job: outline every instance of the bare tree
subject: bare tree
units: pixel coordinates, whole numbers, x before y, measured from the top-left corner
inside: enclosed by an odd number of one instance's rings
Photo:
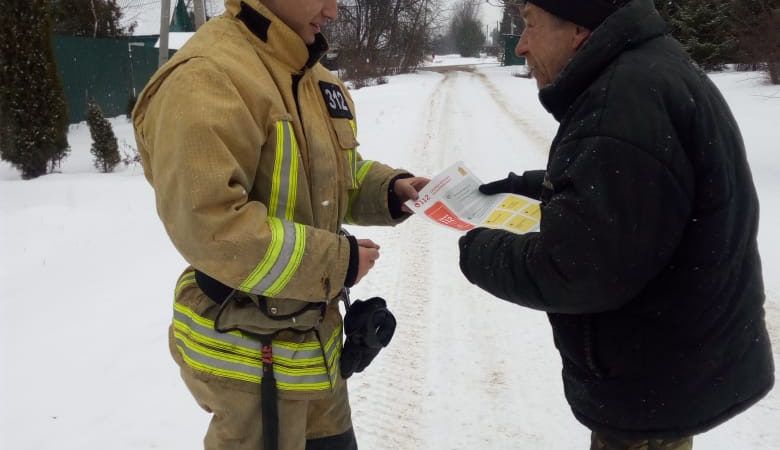
[[[434,29],[440,21],[441,11],[440,0],[347,0],[340,3],[338,20],[328,26],[326,32],[330,39],[332,48],[338,49],[340,62],[345,78],[353,80],[363,80],[413,70],[421,63],[430,46]]]
[[[772,84],[780,84],[780,0],[734,0],[732,4],[732,16],[734,21],[738,43],[737,52],[738,62],[752,69],[762,69],[767,71]]]

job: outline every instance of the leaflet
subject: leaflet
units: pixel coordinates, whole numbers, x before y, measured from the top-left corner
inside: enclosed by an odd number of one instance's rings
[[[505,230],[519,234],[523,234],[539,230],[541,218],[540,201],[516,194],[506,194],[486,195],[479,192],[478,187],[483,183],[463,162],[459,161],[434,177],[428,185],[420,191],[418,200],[405,202],[407,206],[417,214],[446,227],[463,232],[478,227],[485,227]]]

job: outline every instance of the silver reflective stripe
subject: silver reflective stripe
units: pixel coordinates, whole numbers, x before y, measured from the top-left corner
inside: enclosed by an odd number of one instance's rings
[[[213,321],[199,315],[180,303],[174,303],[174,336],[183,359],[190,367],[219,376],[257,383],[262,379],[262,345],[260,341],[236,331],[221,333],[213,329]],[[331,388],[332,375],[325,363],[320,341],[299,343],[280,341],[274,341],[273,348],[275,359],[273,367],[279,390],[314,391],[326,390]],[[337,339],[333,338],[328,342],[335,344]]]
[[[325,360],[327,365],[330,365],[331,359],[331,358],[336,350],[340,348],[341,344],[340,340],[337,341],[339,342],[334,342],[334,343],[331,347],[326,350]]]
[[[308,359],[321,358],[323,354],[321,349],[305,350],[292,350],[274,345],[273,348],[273,352],[275,356],[286,358],[293,360],[299,360]]]
[[[179,311],[175,310],[173,319],[187,325],[194,333],[207,337],[214,340],[223,342],[233,346],[239,346],[257,352],[259,359],[261,354],[262,345],[259,341],[245,338],[229,333],[220,333],[212,328],[204,326],[195,322],[191,317]],[[276,353],[276,346],[272,350]]]
[[[274,173],[274,184],[278,184],[278,192],[276,196],[277,201],[274,210],[269,211],[271,215],[288,220],[293,220],[297,186],[297,154],[295,142],[295,138],[292,131],[292,125],[288,122],[281,122],[277,130],[281,133],[282,141],[276,154],[277,161],[275,162]]]
[[[250,375],[251,377],[262,378],[262,365],[258,366],[248,365],[216,358],[205,355],[190,348],[184,340],[176,338],[176,341],[180,350],[185,353],[188,358],[204,366],[211,367],[228,372],[236,372]],[[276,365],[274,365],[274,376],[276,380],[282,383],[295,384],[305,384],[330,383],[330,378],[327,374],[309,375],[295,375],[293,376],[281,373]]]
[[[249,339],[230,333],[221,333],[209,327],[200,324],[196,322],[189,316],[179,311],[174,310],[174,317],[175,320],[187,325],[193,333],[206,337],[215,341],[223,342],[232,346],[242,347],[249,350],[257,353],[257,358],[260,358],[262,346],[260,341],[253,339]],[[273,345],[273,353],[274,355],[294,360],[321,358],[323,354],[321,348],[309,350],[293,350],[277,345]]]
[[[288,266],[292,258],[296,246],[296,242],[298,238],[294,224],[287,221],[282,221],[283,236],[282,237],[282,247],[279,254],[270,270],[256,285],[251,288],[250,292],[261,295],[269,295],[277,292],[269,292],[270,288],[275,284]]]

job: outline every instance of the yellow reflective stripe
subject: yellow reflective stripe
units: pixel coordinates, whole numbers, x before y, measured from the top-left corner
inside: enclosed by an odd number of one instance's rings
[[[294,274],[298,269],[302,261],[306,242],[306,235],[305,226],[297,223],[294,224],[295,236],[295,246],[289,261],[287,265],[277,280],[263,294],[272,297],[279,294],[283,288],[287,285]]]
[[[328,374],[331,380],[335,380],[338,364],[336,363],[341,354],[342,346],[341,334],[342,332],[342,326],[338,326],[333,332],[332,335],[323,348],[324,353],[327,359]]]
[[[274,362],[277,363],[277,362],[290,367],[308,367],[313,366],[318,364],[321,365],[324,363],[324,358],[321,356],[314,358],[308,358],[292,359],[274,354]]]
[[[175,288],[174,294],[174,298],[178,298],[179,295],[182,289],[185,287],[196,283],[195,277],[195,273],[193,270],[182,275],[177,284]]]
[[[184,315],[194,323],[210,330],[214,330],[214,333],[221,336],[226,334],[259,343],[260,341],[251,338],[237,330],[232,330],[225,333],[221,333],[215,330],[214,329],[214,321],[206,318],[197,314],[193,311],[180,303],[173,303],[173,310],[178,312]],[[258,349],[260,348],[258,343]],[[249,347],[250,351],[251,347]]]
[[[297,194],[298,160],[298,146],[291,121],[277,121],[276,126],[276,144],[270,196],[268,203],[268,215],[281,218],[291,222],[294,218],[295,206]]]
[[[357,170],[358,168],[357,153],[355,148],[348,150],[348,155],[351,177],[352,175],[352,189],[357,189],[360,184],[357,179]],[[356,121],[353,119],[349,121],[352,128],[354,136],[357,138],[357,132]]]
[[[328,364],[329,369],[330,367],[330,372],[332,373],[334,369],[335,363],[335,362],[340,355],[341,353],[341,345],[339,345],[336,350],[333,353],[329,359]]]
[[[179,303],[174,303],[174,310],[184,315],[194,323],[199,325],[213,332],[213,336],[209,337],[202,333],[194,332],[193,333],[203,337],[201,339],[213,346],[221,345],[225,348],[235,349],[243,352],[249,355],[259,354],[261,345],[260,341],[245,334],[238,330],[234,330],[224,333],[217,332],[214,328],[214,321],[201,316],[197,314],[189,308]],[[276,348],[287,350],[294,353],[299,352],[304,352],[321,349],[321,345],[318,341],[299,343],[273,340],[272,345]],[[234,338],[229,340],[233,342],[228,342],[223,339],[226,335],[234,336],[247,341],[250,346],[238,344]],[[174,320],[174,324],[178,323],[190,330],[191,326],[179,320]],[[317,359],[321,363],[323,359],[321,354],[319,358],[305,358],[308,359]],[[337,329],[340,333],[341,328]]]
[[[274,341],[274,345],[292,351],[296,351],[315,350],[320,349],[320,343],[315,341],[315,342],[296,343],[286,342],[278,342]]]
[[[177,347],[186,364],[193,368],[220,376],[258,383],[262,378],[262,361],[261,342],[238,331],[220,333],[213,329],[213,321],[197,314],[188,307],[175,303],[174,334]],[[333,367],[325,365],[324,355],[319,342],[282,342],[274,340],[274,373],[279,389],[300,391],[323,390],[330,389],[333,378]],[[335,347],[340,351],[339,341],[334,339],[341,332],[338,328],[328,343],[328,347]],[[287,358],[278,353],[290,352],[293,357]],[[318,357],[304,357],[310,355],[316,350]],[[293,358],[297,354],[301,354],[301,358]],[[245,345],[237,344],[243,340]],[[333,361],[333,354],[329,359]]]
[[[240,372],[217,368],[206,364],[201,363],[188,356],[182,345],[177,342],[177,347],[181,356],[187,365],[195,369],[213,374],[218,376],[256,383],[260,383],[262,379],[262,376],[253,375]]]
[[[362,184],[374,162],[375,161],[362,161],[359,168],[357,172],[357,177],[359,184]]]
[[[364,160],[359,162],[357,165],[357,173],[355,178],[358,189],[362,184],[374,162],[369,160],[369,161]],[[348,206],[345,218],[345,223],[354,223],[354,220],[352,216],[352,206],[360,190],[356,189],[350,191],[348,195]]]
[[[174,335],[177,340],[177,347],[186,363],[194,368],[220,376],[258,383],[262,381],[262,362],[256,362],[242,358],[232,358],[228,355],[212,351],[191,341],[185,334],[175,332]],[[330,374],[326,373],[324,369],[291,369],[274,364],[274,374],[277,379],[277,385],[280,389],[301,391],[312,390],[325,390],[330,388]],[[213,360],[230,367],[246,367],[246,371],[234,370],[197,360],[200,356],[205,356],[204,360]],[[298,377],[304,377],[308,379],[320,379],[329,381],[309,382],[297,382],[293,380]],[[191,356],[189,352],[195,352],[195,357]]]
[[[280,121],[276,123],[276,147],[275,160],[272,178],[272,183],[270,197],[268,207],[268,214],[271,216],[276,216],[278,206],[281,181],[281,176],[282,164],[284,156],[284,122]]]
[[[342,328],[343,327],[339,326],[334,331],[332,335],[326,344],[323,350],[327,353],[332,347],[337,338],[341,337],[341,332]]]
[[[212,338],[202,334],[194,330],[187,324],[178,320],[174,320],[174,333],[185,333],[189,341],[218,350],[230,352],[240,358],[247,358],[258,361],[262,360],[262,355],[259,345],[255,348],[250,348]],[[322,355],[311,358],[301,358],[293,359],[274,354],[274,362],[293,368],[305,368],[310,369],[314,366],[320,366],[319,373],[324,373],[323,365],[324,359]],[[274,341],[272,345],[275,348],[279,347],[280,342]],[[316,349],[319,349],[319,344],[316,342]],[[258,367],[262,367],[261,363]]]
[[[294,131],[290,122],[285,122],[288,126],[291,139],[290,164],[288,195],[287,206],[284,216],[286,220],[293,221],[297,194],[298,164],[298,145],[296,140],[294,137]]]
[[[281,220],[270,216],[266,219],[271,232],[271,241],[262,261],[260,263],[243,283],[239,287],[240,290],[248,292],[262,280],[269,272],[278,258],[281,251],[284,238],[284,229]]]
[[[199,353],[219,360],[238,363],[251,367],[262,368],[261,352],[256,353],[260,357],[258,358],[247,357],[215,350],[201,344],[196,341],[193,336],[178,330],[174,329],[174,336],[184,342],[187,347]]]
[[[307,383],[295,384],[282,382],[277,379],[277,387],[282,390],[293,391],[314,391],[329,390],[331,386],[331,382],[329,381],[318,383]]]
[[[261,354],[260,350],[241,346],[211,338],[202,334],[198,333],[187,324],[178,320],[174,320],[174,329],[187,334],[193,341],[197,341],[204,345],[221,350],[228,351],[237,355],[257,359],[261,359]]]
[[[328,375],[332,383],[333,381],[334,383],[338,375],[340,365],[336,363],[336,360],[340,358],[340,356],[341,352],[339,351],[334,357],[334,361],[329,365],[330,369]]]
[[[293,376],[314,375],[321,375],[327,373],[324,366],[312,368],[291,368],[283,366],[276,366],[276,359],[274,356],[274,371],[279,373]]]

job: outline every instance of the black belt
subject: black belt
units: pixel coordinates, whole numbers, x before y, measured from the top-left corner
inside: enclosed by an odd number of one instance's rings
[[[233,293],[234,289],[196,269],[195,272],[195,278],[198,286],[210,299],[216,303],[221,304]]]

